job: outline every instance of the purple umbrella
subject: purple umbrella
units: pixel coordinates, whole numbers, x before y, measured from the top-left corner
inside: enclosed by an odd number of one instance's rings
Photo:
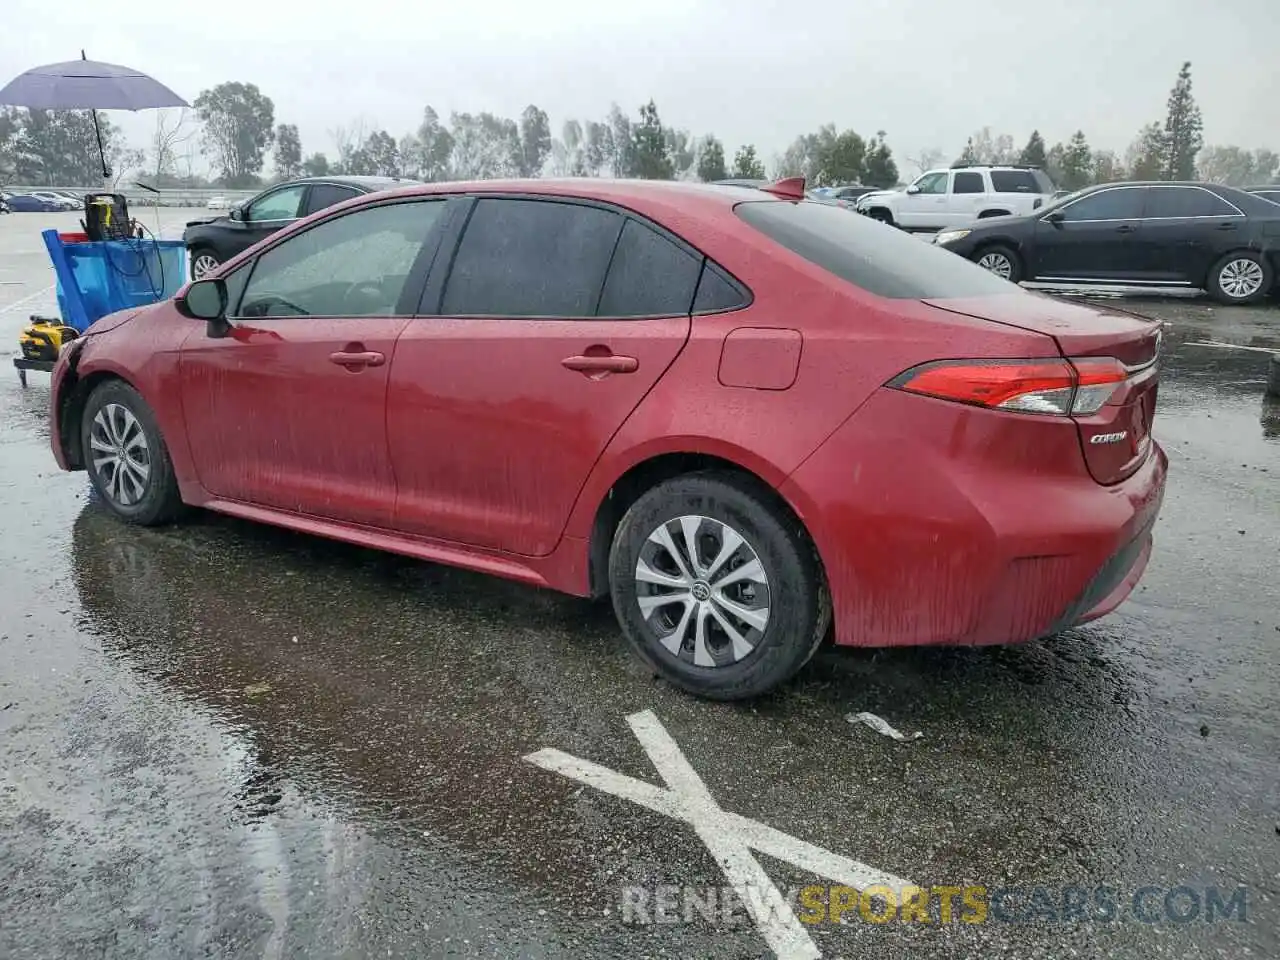
[[[190,105],[171,90],[149,76],[128,67],[87,60],[82,50],[82,59],[36,67],[20,75],[0,90],[0,104],[46,110],[90,110],[92,114],[105,181],[110,178],[96,112],[100,109],[136,110]]]

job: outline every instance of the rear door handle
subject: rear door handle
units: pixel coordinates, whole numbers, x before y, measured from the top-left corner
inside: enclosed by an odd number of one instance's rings
[[[638,360],[634,357],[614,355],[593,356],[583,355],[578,355],[565,358],[561,362],[565,368],[587,374],[628,373],[635,372],[638,368]]]
[[[359,367],[373,367],[380,366],[385,363],[385,355],[379,352],[369,351],[339,351],[330,354],[329,359],[332,363],[350,368]]]
[[[1232,222],[1222,222],[1216,226],[1216,229],[1222,231],[1227,231],[1236,230],[1238,225]]]
[[[1121,233],[1132,233],[1137,229],[1133,226],[1128,224],[1124,224],[1116,228],[1116,232]]]

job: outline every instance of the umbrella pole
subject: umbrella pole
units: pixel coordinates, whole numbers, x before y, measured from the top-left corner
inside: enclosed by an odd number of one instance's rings
[[[94,108],[91,112],[99,154],[103,178],[103,187],[106,192],[111,192],[113,186],[105,157],[105,151],[97,112]],[[82,48],[82,61],[87,59],[85,52]]]

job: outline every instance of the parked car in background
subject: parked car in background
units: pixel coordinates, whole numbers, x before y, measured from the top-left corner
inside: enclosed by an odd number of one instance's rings
[[[83,208],[83,201],[75,202],[57,193],[50,191],[33,191],[30,195],[44,201],[49,204],[51,208],[64,212]]]
[[[61,190],[57,191],[50,191],[72,203],[75,209],[83,209],[84,205],[84,194],[78,194],[70,191]]]
[[[149,525],[173,520],[187,504],[587,596],[610,596],[625,638],[645,661],[680,688],[720,700],[748,697],[775,687],[810,660],[833,621],[835,642],[846,645],[999,644],[1043,637],[1108,613],[1132,591],[1147,564],[1168,461],[1153,437],[1160,325],[1127,314],[1035,295],[902,232],[804,196],[802,183],[749,192],[699,183],[581,179],[436,184],[365,197],[285,229],[162,303],[105,317],[63,350],[51,379],[51,446],[62,469],[85,469],[104,504],[123,520]]]
[[[1271,184],[1244,188],[1246,192],[1271,202],[1280,204],[1280,184]]]
[[[881,192],[879,188],[856,185],[848,185],[844,186],[826,188],[825,195],[850,209],[856,209],[856,203],[861,197],[874,193]]]
[[[206,209],[227,209],[232,205],[226,196],[219,195],[210,198],[206,204]]]
[[[334,176],[296,179],[267,189],[245,202],[232,207],[228,216],[187,222],[183,237],[188,253],[191,277],[198,280],[249,247],[296,220],[333,205],[358,196],[414,184],[419,181],[386,177]]]
[[[14,194],[9,197],[8,203],[12,212],[63,212],[68,208],[63,204],[29,194]]]
[[[1029,281],[1075,285],[1112,285],[1201,288],[1223,303],[1251,303],[1264,297],[1272,287],[1280,253],[1280,207],[1255,194],[1216,184],[1184,182],[1107,183],[1078,191],[1026,216],[977,221],[937,233],[934,242],[1014,282]]]
[[[866,194],[857,201],[857,212],[910,231],[934,231],[989,217],[1028,214],[1048,201],[1056,188],[1049,177],[1037,167],[1010,165],[998,166],[974,165],[932,170],[923,174],[900,191],[874,191]]]

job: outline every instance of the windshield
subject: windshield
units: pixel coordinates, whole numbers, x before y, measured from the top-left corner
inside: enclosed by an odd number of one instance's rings
[[[733,210],[740,219],[786,248],[840,278],[881,297],[900,299],[961,298],[1022,293],[1020,288],[948,250],[924,243],[907,233],[850,212],[840,206],[817,202],[756,201],[739,203]]]

